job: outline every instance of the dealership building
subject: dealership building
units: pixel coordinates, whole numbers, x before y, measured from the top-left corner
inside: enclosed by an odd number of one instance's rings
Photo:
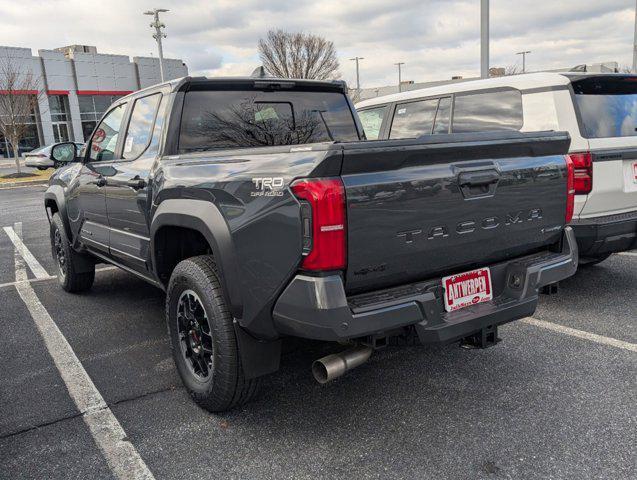
[[[85,142],[100,118],[114,100],[137,90],[160,82],[160,72],[159,59],[152,57],[133,57],[132,61],[128,56],[98,53],[96,47],[83,45],[73,45],[49,50],[38,50],[38,55],[34,56],[29,48],[0,47],[0,64],[10,64],[12,69],[20,73],[32,75],[39,85],[38,107],[27,121],[29,125],[27,137],[19,144],[21,152],[59,141],[70,141]],[[166,80],[182,77],[188,75],[187,66],[179,59],[164,59],[164,74]],[[10,155],[12,149],[0,135],[0,157]],[[34,91],[22,94],[38,93]]]

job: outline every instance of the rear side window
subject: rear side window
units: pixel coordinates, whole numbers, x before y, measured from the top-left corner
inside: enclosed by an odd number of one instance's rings
[[[180,152],[233,148],[304,144],[333,141],[354,141],[360,138],[348,103],[344,94],[336,92],[296,91],[218,91],[191,91],[186,93],[183,108],[179,146]]]
[[[438,99],[427,100],[405,103],[396,105],[389,138],[393,139],[408,138],[415,138],[425,134],[431,134],[438,105]]]
[[[377,140],[379,137],[383,119],[388,106],[383,106],[381,107],[364,110],[358,112],[367,140]]]
[[[601,138],[633,136],[637,135],[637,77],[605,77],[594,77],[572,82],[575,100],[580,116],[582,134],[588,138]]]
[[[519,130],[523,124],[523,114],[521,93],[517,90],[503,90],[499,91],[479,93],[459,94],[455,95],[452,131],[456,133],[507,130]]]
[[[161,94],[156,94],[137,99],[134,104],[124,144],[123,155],[123,159],[134,159],[140,156],[146,149],[149,145],[152,133],[156,111],[161,99]]]

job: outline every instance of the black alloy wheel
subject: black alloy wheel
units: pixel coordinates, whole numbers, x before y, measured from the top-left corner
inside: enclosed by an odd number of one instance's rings
[[[182,355],[189,370],[199,381],[207,381],[211,376],[213,369],[213,345],[210,326],[205,309],[198,295],[192,290],[184,290],[178,301],[177,312],[177,327]]]

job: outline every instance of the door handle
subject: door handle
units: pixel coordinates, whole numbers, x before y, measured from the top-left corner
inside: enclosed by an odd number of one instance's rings
[[[107,185],[107,179],[101,176],[100,175],[97,179],[89,183],[95,184],[98,187],[102,187],[106,185]]]
[[[459,175],[459,184],[461,187],[474,186],[488,185],[496,183],[500,180],[500,176],[498,172],[494,170],[487,170],[489,171],[468,172],[464,172]]]
[[[127,181],[126,184],[129,187],[135,190],[138,190],[143,188],[147,185],[145,180],[141,178],[137,177]]]

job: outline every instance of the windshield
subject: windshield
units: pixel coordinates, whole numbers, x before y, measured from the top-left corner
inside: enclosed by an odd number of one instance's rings
[[[593,77],[573,82],[573,87],[576,103],[579,110],[583,135],[588,138],[597,138],[637,136],[637,77],[630,76],[628,77]]]
[[[353,141],[359,138],[349,105],[344,94],[335,92],[281,91],[268,92],[260,91],[189,91],[185,96],[179,143],[180,152],[229,148],[234,148],[301,144],[334,141]]]

